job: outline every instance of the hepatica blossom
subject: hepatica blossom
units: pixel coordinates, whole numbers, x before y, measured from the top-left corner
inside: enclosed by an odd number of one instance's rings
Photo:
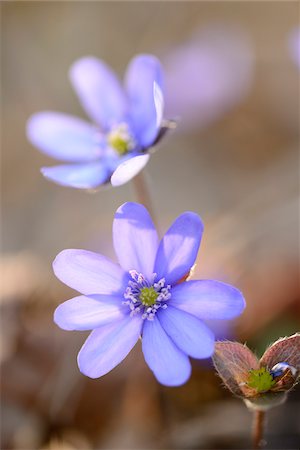
[[[66,330],[93,330],[78,354],[78,364],[82,373],[92,378],[97,378],[106,374],[123,360],[141,337],[142,341],[142,349],[146,362],[160,383],[170,386],[180,385],[186,382],[192,372],[189,357],[202,359],[210,357],[214,350],[214,335],[203,321],[207,319],[230,319],[239,315],[243,311],[245,304],[242,294],[235,288],[219,281],[207,280],[185,281],[196,259],[203,230],[203,225],[199,216],[192,212],[186,212],[178,217],[160,241],[148,211],[142,205],[134,203],[125,203],[116,212],[113,224],[113,238],[115,251],[120,263],[114,263],[104,256],[89,251],[70,249],[62,251],[56,258],[53,264],[55,274],[63,282],[82,294],[61,304],[55,311],[54,318],[57,325]]]
[[[296,28],[290,33],[289,38],[289,43],[288,41],[290,54],[293,60],[299,69],[300,69],[300,27]]]
[[[169,51],[162,59],[165,71],[165,102],[167,115],[180,117],[180,131],[198,131],[221,117],[246,97],[251,87],[253,79],[253,48],[249,37],[237,27],[230,27],[224,24],[209,24],[208,26],[199,28],[188,41],[183,42]]]
[[[32,144],[48,155],[66,163],[51,167],[44,167],[40,170],[45,177],[61,185],[85,189],[92,189],[110,181],[114,185],[120,185],[128,181],[144,167],[149,159],[149,148],[155,145],[167,129],[163,124],[163,91],[162,70],[159,62],[153,55],[137,55],[130,63],[127,69],[123,88],[115,74],[104,62],[93,57],[85,57],[75,62],[70,70],[70,79],[83,107],[94,123],[88,122],[76,117],[56,112],[47,111],[36,113],[28,120],[27,135]]]

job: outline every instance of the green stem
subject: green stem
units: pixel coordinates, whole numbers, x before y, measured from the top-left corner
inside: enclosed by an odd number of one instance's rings
[[[253,449],[257,450],[258,449],[262,448],[263,444],[264,444],[263,437],[265,421],[265,411],[259,410],[255,410],[253,413]]]

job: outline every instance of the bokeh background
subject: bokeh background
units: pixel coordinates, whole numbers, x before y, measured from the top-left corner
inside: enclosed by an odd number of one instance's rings
[[[159,386],[144,365],[139,345],[122,364],[102,379],[92,381],[80,374],[76,365],[76,355],[87,333],[61,331],[51,322],[55,306],[75,294],[55,279],[50,266],[55,255],[64,248],[84,248],[100,252],[114,258],[111,235],[113,213],[123,202],[137,199],[133,184],[92,194],[53,185],[40,175],[39,168],[55,162],[31,146],[26,137],[26,121],[32,113],[42,110],[55,110],[85,117],[68,79],[68,68],[78,57],[93,55],[103,59],[122,76],[130,59],[137,53],[150,52],[161,58],[165,71],[167,117],[178,118],[178,127],[164,140],[144,171],[160,230],[164,231],[181,211],[192,210],[200,214],[205,224],[205,231],[194,278],[214,278],[234,284],[243,291],[247,301],[246,312],[236,322],[212,324],[218,337],[245,341],[259,355],[271,341],[300,329],[299,261],[299,68],[292,56],[290,35],[299,25],[299,2],[5,2],[1,3],[2,19],[2,162],[1,351],[2,449],[213,449],[250,448],[251,416],[244,405],[224,390],[209,361],[194,361],[192,377],[186,385],[175,389]],[[267,449],[298,448],[300,437],[299,422],[300,396],[298,387],[285,405],[270,412],[266,431]]]

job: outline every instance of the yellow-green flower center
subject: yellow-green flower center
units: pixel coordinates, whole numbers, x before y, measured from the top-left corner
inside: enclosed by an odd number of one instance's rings
[[[268,371],[266,367],[262,367],[262,368],[254,370],[249,371],[248,386],[255,389],[258,393],[265,392],[271,389],[276,383],[269,371]]]
[[[135,147],[135,142],[129,131],[127,124],[122,123],[115,127],[111,130],[107,137],[107,141],[110,146],[121,156],[126,154]]]
[[[114,134],[115,135],[110,136],[108,140],[109,143],[111,147],[112,147],[117,151],[120,156],[125,155],[128,151],[128,143],[118,135]]]
[[[152,287],[145,287],[140,290],[139,298],[142,304],[146,306],[151,306],[155,304],[158,296],[159,295],[157,291]]]

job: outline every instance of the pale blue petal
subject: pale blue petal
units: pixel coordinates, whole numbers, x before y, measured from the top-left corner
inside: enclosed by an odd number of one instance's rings
[[[245,307],[245,301],[243,295],[239,290],[232,286],[222,282],[211,280],[198,280],[181,283],[172,289],[172,296],[170,300],[171,304],[177,308],[179,308],[201,319],[231,319],[241,314]]]
[[[158,245],[158,238],[156,230],[151,218],[148,212],[144,206],[136,203],[128,202],[119,207],[116,212],[113,224],[113,234],[114,246],[119,262],[125,271],[134,270],[143,274],[150,281],[152,277],[155,257]]]
[[[178,386],[184,384],[190,376],[191,372],[191,366],[188,356],[185,354],[177,347],[166,333],[162,327],[157,316],[153,321],[146,320],[143,328],[142,343],[142,348],[146,362],[154,374],[158,381],[164,385],[171,386]]]
[[[126,84],[130,105],[130,114],[133,128],[138,141],[141,146],[145,148],[149,147],[154,141],[160,128],[163,112],[163,104],[162,69],[159,61],[153,55],[138,55],[129,64],[126,75]]]
[[[127,101],[121,85],[115,74],[103,61],[93,57],[84,57],[73,64],[70,70],[70,78],[74,88],[85,110],[90,117],[105,130],[109,129],[113,124],[117,124],[125,120],[127,108]]]
[[[155,263],[154,272],[158,274],[158,279],[165,277],[168,284],[172,285],[188,274],[191,268],[195,263],[203,231],[203,223],[198,215],[192,212],[186,212],[177,218],[171,226],[161,241],[159,246]]]
[[[156,124],[158,131],[159,131],[162,125],[164,109],[164,100],[163,93],[160,86],[155,82],[154,81],[153,92],[154,98],[154,102],[156,113]]]
[[[65,161],[82,162],[87,162],[92,161],[100,157],[102,153],[102,149],[105,143],[103,138],[91,124],[80,119],[72,116],[56,112],[45,111],[32,115],[27,123],[27,136],[32,144],[48,155],[54,158]]]
[[[140,336],[143,322],[140,316],[129,317],[129,315],[120,321],[111,324],[105,325],[100,328],[94,330],[86,340],[78,355],[78,365],[81,372],[85,375],[91,378],[97,378],[106,374],[119,364],[127,355],[136,343]]]
[[[45,178],[60,185],[80,189],[93,189],[107,182],[110,175],[108,167],[101,162],[94,162],[87,164],[74,164],[60,165],[49,167],[45,167],[41,168],[41,172]]]
[[[144,154],[142,155],[136,156],[126,160],[122,164],[118,165],[111,178],[111,184],[114,186],[119,186],[125,184],[138,174],[146,165],[149,160],[150,156],[149,154]]]
[[[174,343],[185,353],[192,357],[201,359],[210,357],[213,353],[214,349],[214,335],[206,325],[200,320],[194,316],[178,309],[168,306],[166,310],[158,311],[159,319],[162,326]]]
[[[103,325],[121,320],[128,312],[128,308],[125,308],[122,304],[123,296],[99,295],[94,295],[92,296],[79,296],[66,301],[57,307],[54,314],[54,322],[61,328],[65,330],[91,330],[99,327]]]
[[[55,274],[63,283],[85,295],[94,294],[118,294],[123,295],[126,285],[127,287],[128,277],[121,268],[121,267],[100,254],[84,250],[76,249],[67,249],[58,254],[53,263],[53,269]]]

